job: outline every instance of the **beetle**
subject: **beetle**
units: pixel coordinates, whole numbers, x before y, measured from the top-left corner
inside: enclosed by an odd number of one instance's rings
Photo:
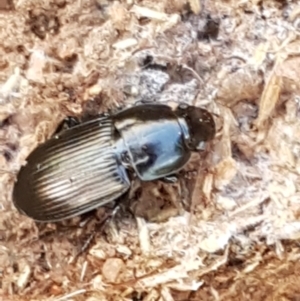
[[[207,110],[185,104],[179,104],[175,109],[163,104],[140,104],[109,115],[102,115],[60,131],[33,150],[26,159],[27,163],[20,168],[13,188],[12,199],[15,206],[21,213],[41,222],[55,222],[77,216],[97,208],[115,200],[129,191],[134,175],[142,181],[149,181],[166,178],[175,174],[183,168],[190,158],[191,154],[202,149],[207,141],[212,140],[216,133],[214,118]]]

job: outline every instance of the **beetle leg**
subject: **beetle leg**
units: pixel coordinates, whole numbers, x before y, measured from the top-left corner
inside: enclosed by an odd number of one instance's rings
[[[108,219],[107,218],[106,224],[109,222],[114,222],[114,220],[119,210],[121,210],[132,217],[132,218],[136,217],[131,207],[130,206],[132,199],[137,190],[140,186],[140,180],[137,178],[132,177],[131,180],[131,185],[130,189],[125,192],[125,194],[121,195],[117,200],[116,198],[114,205],[112,209],[112,212]]]
[[[114,205],[112,209],[112,212],[110,216],[110,220],[113,220],[119,211],[120,209],[124,209],[126,206],[126,202],[130,199],[130,195],[132,190],[132,188],[127,191],[121,196],[117,199],[115,201]]]
[[[93,229],[86,239],[84,241],[82,245],[78,251],[75,255],[73,259],[73,263],[77,260],[79,256],[88,251],[88,250],[91,246],[92,241],[94,240],[97,233],[103,233],[105,229],[105,228],[109,222],[113,221],[114,218],[121,206],[122,201],[124,197],[123,195],[116,200],[112,206],[110,206],[110,203],[106,204],[105,208],[107,209],[104,214],[100,219],[96,218],[96,219],[92,218],[91,221],[93,224],[94,222]],[[128,196],[128,192],[125,192],[125,197]]]
[[[170,175],[168,176],[167,176],[161,179],[162,182],[169,183],[177,183],[178,181],[178,176],[176,175]]]
[[[111,217],[111,214],[105,213],[103,217],[93,225],[93,229],[86,239],[84,241],[82,245],[75,255],[72,262],[73,262],[77,261],[78,257],[87,251],[90,247],[93,240],[94,240],[97,233],[98,232],[102,233],[107,222]],[[92,221],[94,221],[93,218]]]
[[[75,126],[80,124],[80,122],[78,118],[74,117],[67,117],[61,121],[53,135],[54,136],[69,128],[71,128]]]

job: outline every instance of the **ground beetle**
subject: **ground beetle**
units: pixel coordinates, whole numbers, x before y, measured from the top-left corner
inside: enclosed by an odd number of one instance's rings
[[[175,110],[166,105],[158,104],[141,104],[107,116],[101,116],[74,126],[56,134],[44,143],[38,146],[27,158],[27,164],[20,169],[13,191],[13,203],[19,211],[37,221],[52,222],[63,220],[85,213],[114,200],[129,191],[133,174],[143,181],[161,179],[174,174],[183,168],[189,159],[192,152],[201,150],[205,146],[205,142],[211,140],[215,134],[215,125],[212,115],[206,110],[185,104],[180,104]]]

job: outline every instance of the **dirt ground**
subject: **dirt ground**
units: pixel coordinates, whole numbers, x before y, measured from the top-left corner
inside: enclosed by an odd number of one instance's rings
[[[300,7],[297,1],[254,0],[248,1],[123,0],[0,0],[0,282],[0,300],[88,300],[176,301],[191,300],[300,300],[299,249],[300,217],[300,96]],[[18,212],[11,202],[11,194],[16,175],[31,151],[51,136],[63,117],[116,111],[141,99],[174,105],[180,101],[206,108],[213,113],[217,127],[216,137],[203,155],[196,155],[180,174],[179,183],[169,184],[160,182],[142,183],[128,199],[121,199],[122,206],[114,218],[101,223],[112,208],[103,208],[74,219],[58,223],[39,224]]]

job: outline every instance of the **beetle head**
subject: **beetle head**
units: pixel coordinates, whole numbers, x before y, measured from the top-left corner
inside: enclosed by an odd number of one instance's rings
[[[214,120],[212,116],[207,110],[193,106],[182,103],[175,109],[175,114],[178,116],[181,127],[184,133],[185,140],[188,148],[192,151],[196,151],[203,150],[205,146],[205,142],[210,140],[214,138],[216,131],[215,124]]]

